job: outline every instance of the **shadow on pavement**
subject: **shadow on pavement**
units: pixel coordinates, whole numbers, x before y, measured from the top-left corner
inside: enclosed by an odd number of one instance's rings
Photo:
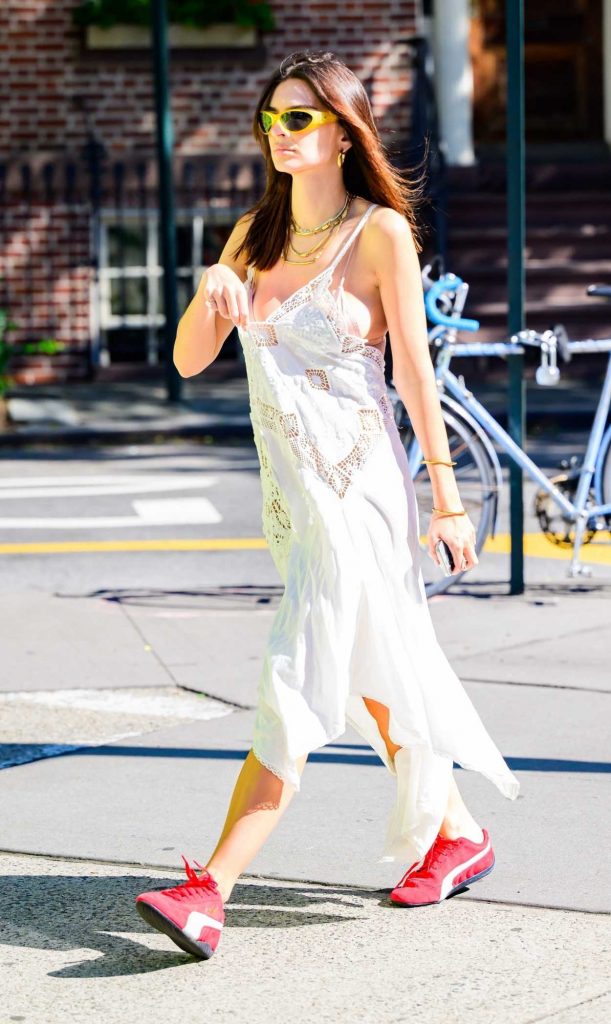
[[[94,959],[78,960],[48,973],[51,978],[96,978],[140,974],[202,962],[179,950],[154,950],[130,937],[136,933],[161,936],[158,932],[148,928],[139,916],[133,903],[140,892],[175,886],[180,879],[147,876],[45,875],[3,876],[0,880],[2,896],[3,944],[44,950],[73,951],[78,955],[85,950],[100,953]],[[228,928],[291,928],[316,924],[338,924],[361,916],[346,911],[363,908],[365,899],[377,894],[351,889],[324,889],[305,886],[291,887],[243,882],[236,885],[226,910]],[[344,913],[318,912],[316,907],[322,903],[342,906]]]
[[[63,756],[129,757],[237,761],[244,761],[248,752],[245,748],[236,749],[225,747],[199,748],[134,745],[124,745],[120,743],[109,745],[102,744],[81,746],[56,744],[0,744],[0,770],[44,758]],[[605,774],[611,772],[611,762],[555,758],[504,756],[505,761],[512,770],[521,771]],[[351,765],[385,767],[381,758],[366,745],[332,743],[321,749],[309,754],[308,763]],[[455,762],[452,767],[456,770],[462,770],[462,766]],[[364,753],[354,753],[361,748]]]

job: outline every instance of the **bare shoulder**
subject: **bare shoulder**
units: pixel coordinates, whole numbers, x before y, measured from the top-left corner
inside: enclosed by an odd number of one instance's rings
[[[230,267],[239,276],[242,281],[245,279],[247,270],[246,259],[244,251],[240,252],[237,256],[234,256],[235,251],[242,243],[255,216],[255,212],[249,211],[238,218],[234,225],[219,257],[217,262]]]
[[[365,259],[378,288],[384,279],[394,275],[404,273],[407,264],[417,259],[417,251],[411,227],[406,217],[391,207],[377,206],[369,217],[363,230],[363,246]]]
[[[413,238],[408,220],[404,215],[393,208],[379,205],[373,211],[368,220],[364,230],[373,245],[374,242],[381,243],[391,241],[407,241]]]

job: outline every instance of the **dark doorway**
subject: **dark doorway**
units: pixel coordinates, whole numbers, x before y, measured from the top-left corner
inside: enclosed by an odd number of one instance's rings
[[[596,141],[603,137],[603,101],[602,0],[525,0],[525,105],[527,141],[535,143],[560,143]],[[474,73],[474,135],[476,144],[504,141],[505,134],[506,55],[505,50],[505,0],[474,0],[471,27],[471,49]]]

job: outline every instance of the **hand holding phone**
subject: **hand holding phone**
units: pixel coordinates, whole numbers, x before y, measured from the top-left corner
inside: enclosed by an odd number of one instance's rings
[[[446,576],[452,575],[454,568],[454,560],[450,549],[446,542],[441,539],[435,543],[435,549],[441,565]]]

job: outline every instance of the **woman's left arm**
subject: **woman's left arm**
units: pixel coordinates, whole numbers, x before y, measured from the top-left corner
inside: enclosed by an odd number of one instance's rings
[[[428,341],[421,272],[416,248],[410,227],[405,217],[391,208],[381,207],[370,217],[367,246],[374,258],[376,277],[391,342],[393,365],[393,383],[405,406],[425,459],[441,459],[450,463],[451,458]],[[456,573],[465,560],[467,569],[478,562],[475,550],[475,530],[468,515],[443,516],[432,514],[428,538],[431,557],[438,564],[434,544],[440,538],[446,541],[453,554]],[[461,511],[463,507],[452,466],[427,465],[432,487],[434,504],[437,508]]]

